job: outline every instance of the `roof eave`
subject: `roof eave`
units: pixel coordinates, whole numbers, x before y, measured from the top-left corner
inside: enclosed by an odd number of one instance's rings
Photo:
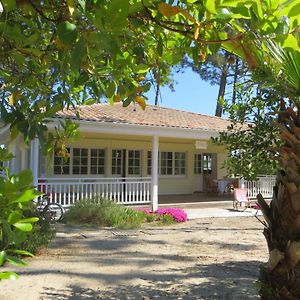
[[[208,140],[212,137],[216,137],[219,136],[219,132],[215,130],[203,129],[182,128],[178,127],[167,127],[146,125],[142,125],[123,123],[113,123],[82,120],[73,120],[80,123],[80,130],[83,132],[104,133],[123,134],[133,135],[148,136],[152,136],[157,135],[163,137],[169,137],[189,139],[203,139]],[[62,118],[51,119],[55,122],[51,123],[47,123],[49,128],[54,128]]]

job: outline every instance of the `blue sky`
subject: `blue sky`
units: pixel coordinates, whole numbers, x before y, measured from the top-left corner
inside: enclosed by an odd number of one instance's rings
[[[209,115],[214,115],[215,111],[216,102],[218,91],[218,86],[212,86],[208,83],[201,80],[199,75],[195,73],[190,70],[186,70],[185,73],[179,73],[174,75],[174,78],[177,83],[174,87],[175,87],[175,92],[173,92],[168,88],[162,88],[161,91],[162,100],[159,104],[160,106],[173,108]],[[147,102],[149,104],[154,104],[155,93],[152,89],[147,95],[149,99]]]

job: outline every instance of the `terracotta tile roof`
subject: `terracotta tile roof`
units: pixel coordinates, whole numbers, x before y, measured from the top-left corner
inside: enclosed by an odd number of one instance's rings
[[[164,127],[197,129],[218,131],[225,131],[230,124],[228,120],[217,117],[210,116],[168,108],[160,107],[151,105],[147,105],[146,109],[142,110],[139,105],[131,105],[125,108],[120,102],[113,105],[105,104],[96,104],[85,106],[79,106],[74,109],[64,110],[56,114],[56,118],[67,118],[77,120],[81,120],[99,122],[121,124],[127,124]],[[80,118],[78,119],[76,115],[76,111],[79,112]]]

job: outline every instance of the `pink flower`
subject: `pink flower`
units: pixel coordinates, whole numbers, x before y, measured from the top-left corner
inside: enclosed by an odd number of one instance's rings
[[[143,207],[138,207],[140,208],[136,208],[136,210],[141,211],[142,211],[147,214],[155,214],[162,215],[166,214],[171,216],[172,217],[178,222],[186,222],[187,220],[187,213],[183,210],[179,208],[160,208],[154,212],[147,208]]]

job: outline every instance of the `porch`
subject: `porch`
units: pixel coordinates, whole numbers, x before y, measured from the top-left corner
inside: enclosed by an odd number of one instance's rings
[[[38,189],[47,195],[51,202],[59,203],[66,208],[72,205],[76,202],[85,199],[94,199],[98,197],[106,198],[125,205],[148,205],[152,203],[151,181],[151,177],[126,177],[102,178],[98,179],[94,178],[39,178],[38,183]],[[158,194],[158,198],[157,205],[162,206],[196,206],[200,207],[204,202],[206,207],[231,207],[233,199],[233,195],[231,191],[223,193],[218,192],[203,192],[179,195],[162,195]],[[273,187],[275,184],[275,176],[261,176],[255,181],[251,181],[239,180],[239,187],[243,187],[247,189],[248,197],[255,199],[257,194],[261,193],[265,199],[272,199]]]

